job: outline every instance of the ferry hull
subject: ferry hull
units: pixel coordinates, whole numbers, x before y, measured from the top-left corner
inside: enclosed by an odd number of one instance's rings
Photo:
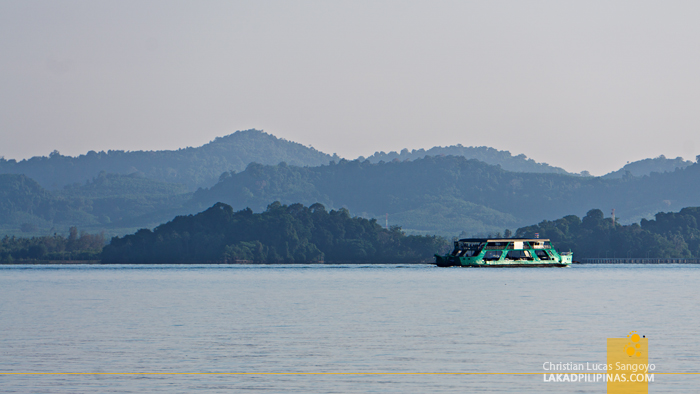
[[[565,263],[555,262],[547,263],[541,262],[525,263],[513,261],[514,262],[503,261],[492,263],[487,262],[463,264],[461,262],[450,259],[443,256],[436,255],[436,265],[439,267],[450,267],[454,266],[463,267],[486,268],[517,268],[530,267],[534,268],[551,267],[566,267],[570,266],[570,263]]]
[[[570,264],[558,263],[538,263],[534,264],[510,263],[506,263],[502,264],[486,264],[464,265],[460,265],[460,267],[488,268],[521,268],[526,267],[526,268],[549,267],[568,267]]]

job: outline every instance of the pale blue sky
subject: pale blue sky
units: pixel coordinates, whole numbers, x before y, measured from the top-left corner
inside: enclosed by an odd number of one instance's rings
[[[20,159],[53,151],[75,155],[91,150],[173,149],[199,145],[239,129],[258,128],[281,137],[349,158],[385,151],[457,144],[496,147],[574,171],[588,170],[599,176],[631,161],[661,155],[693,159],[700,151],[700,2],[602,1],[366,1],[23,1],[3,0],[0,11],[0,157]]]

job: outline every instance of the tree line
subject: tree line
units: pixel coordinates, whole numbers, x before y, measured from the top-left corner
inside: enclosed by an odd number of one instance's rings
[[[51,261],[100,260],[105,238],[103,234],[89,234],[85,232],[78,233],[77,227],[70,227],[68,238],[60,235],[37,237],[14,237],[5,236],[0,241],[0,262],[5,264],[45,260]]]
[[[153,230],[142,229],[133,234],[114,238],[103,248],[105,239],[103,234],[92,235],[71,226],[68,237],[59,235],[27,238],[5,237],[0,240],[0,262],[7,263],[43,260],[100,260],[104,263],[218,263],[245,262],[270,263],[402,263],[433,262],[433,253],[443,253],[451,248],[451,242],[442,237],[406,235],[398,225],[385,229],[374,220],[351,216],[348,209],[328,210],[318,202],[307,207],[298,203],[286,205],[276,201],[259,214],[248,208],[236,212],[227,204],[219,203],[196,215],[179,216]],[[598,209],[591,209],[582,219],[575,215],[568,215],[556,220],[545,220],[535,225],[518,228],[514,235],[507,229],[504,236],[549,238],[558,250],[572,250],[577,258],[606,257],[700,258],[700,207],[686,207],[677,212],[658,212],[654,218],[629,225],[621,225]]]
[[[686,207],[677,212],[658,212],[652,220],[642,219],[640,223],[621,225],[610,217],[606,218],[601,210],[597,209],[590,210],[582,219],[574,215],[569,215],[553,221],[545,220],[536,225],[519,228],[516,232],[516,237],[533,237],[538,233],[540,238],[550,238],[558,250],[573,250],[575,258],[617,257],[622,258],[700,258],[700,207]]]

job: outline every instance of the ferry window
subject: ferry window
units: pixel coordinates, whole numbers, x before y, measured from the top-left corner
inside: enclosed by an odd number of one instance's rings
[[[536,249],[543,249],[544,247],[544,242],[538,241],[534,242],[531,242],[533,248]]]
[[[452,253],[453,256],[464,257],[470,257],[479,254],[484,244],[480,243],[468,242],[456,242],[454,251]]]
[[[465,257],[470,257],[479,254],[483,246],[483,244],[478,243],[474,243],[460,242],[456,248],[453,253],[454,256]]]
[[[550,260],[551,258],[547,252],[543,250],[535,250],[537,257],[541,260]]]
[[[509,251],[506,257],[507,259],[518,260],[532,260],[532,257],[529,251],[525,250],[512,250],[510,251]]]
[[[484,255],[483,260],[499,260],[502,254],[502,251],[498,250],[490,250],[492,251],[487,251]]]

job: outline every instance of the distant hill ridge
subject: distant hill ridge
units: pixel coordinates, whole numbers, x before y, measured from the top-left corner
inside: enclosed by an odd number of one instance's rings
[[[133,151],[113,150],[97,152],[93,151],[74,157],[61,155],[57,150],[47,156],[38,156],[19,161],[0,158],[0,174],[24,174],[38,182],[44,188],[55,190],[68,185],[81,184],[94,178],[101,172],[126,175],[136,173],[153,180],[183,184],[193,191],[200,187],[209,187],[215,184],[221,174],[232,171],[241,172],[251,163],[274,165],[284,162],[291,166],[310,167],[320,166],[342,159],[335,154],[331,155],[301,144],[276,137],[260,130],[251,129],[235,132],[226,136],[216,138],[205,145],[174,150],[146,151]],[[503,151],[484,146],[476,147],[466,147],[459,144],[445,147],[438,146],[428,149],[376,152],[367,158],[360,156],[359,160],[373,163],[422,159],[429,156],[457,156],[478,160],[487,164],[500,166],[504,170],[522,173],[547,173],[589,176],[585,171],[580,174],[570,173],[561,168],[537,162],[523,154],[514,156],[508,151]],[[620,170],[606,174],[604,178],[621,178],[628,172],[633,176],[643,176],[655,172],[671,172],[678,168],[684,168],[693,163],[680,158],[666,159],[663,155],[656,158],[629,163]]]
[[[47,156],[38,156],[19,161],[0,158],[0,173],[24,174],[37,181],[42,187],[53,190],[77,183],[83,183],[94,178],[102,171],[117,174],[129,174],[138,173],[150,179],[186,185],[190,190],[213,185],[222,173],[232,171],[242,171],[252,162],[274,166],[282,161],[294,166],[318,166],[341,160],[336,154],[330,155],[307,146],[280,138],[259,130],[249,129],[218,138],[200,147],[191,147],[174,150],[146,151],[133,151],[113,150],[97,152],[93,151],[74,157],[61,155],[57,150]],[[429,156],[455,155],[482,161],[488,164],[499,165],[504,169],[517,172],[552,173],[568,174],[565,170],[545,163],[538,163],[522,154],[514,156],[509,152],[487,147],[465,147],[459,144],[452,146],[396,152],[378,152],[366,159],[371,162],[420,159]]]
[[[506,170],[516,172],[571,174],[562,168],[552,166],[546,163],[539,163],[523,154],[514,156],[508,151],[503,151],[484,146],[476,147],[473,146],[467,147],[458,144],[444,147],[438,146],[426,150],[424,149],[412,150],[404,149],[399,152],[393,151],[388,153],[382,152],[376,152],[367,158],[370,162],[375,163],[382,161],[386,162],[396,160],[402,161],[419,159],[429,156],[444,156],[448,155],[461,156],[470,159],[475,159],[493,165],[497,165]],[[364,157],[359,157],[361,161],[365,159]]]
[[[76,157],[65,156],[55,151],[47,157],[35,157],[19,161],[0,159],[0,173],[26,174],[45,188],[55,189],[78,182],[82,183],[95,177],[102,171],[109,173],[124,174],[141,173],[147,178],[174,183],[181,183],[193,190],[199,187],[213,185],[224,171],[243,171],[250,162],[273,165],[284,161],[291,165],[306,166],[316,166],[340,159],[336,154],[332,156],[301,144],[281,139],[259,130],[251,129],[220,137],[200,147],[157,151],[131,151],[113,150],[98,152],[92,151]]]
[[[642,176],[651,174],[653,172],[662,173],[675,171],[677,169],[685,168],[693,164],[693,162],[684,160],[681,156],[674,159],[667,159],[663,154],[655,158],[649,158],[629,163],[628,163],[620,169],[609,173],[602,177],[608,179],[625,177],[629,171],[630,176]]]

